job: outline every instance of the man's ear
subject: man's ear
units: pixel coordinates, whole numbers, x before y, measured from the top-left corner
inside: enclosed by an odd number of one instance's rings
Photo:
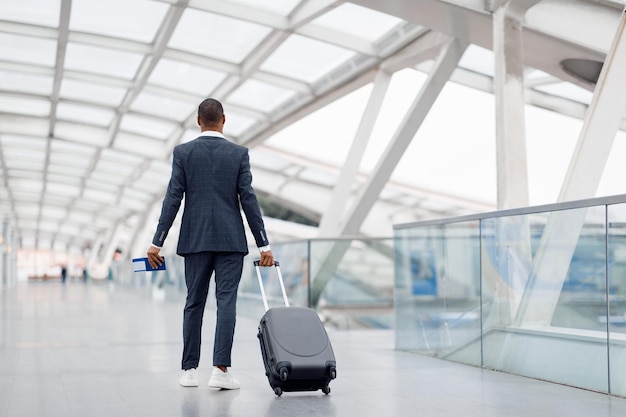
[[[197,116],[197,122],[198,126],[200,126],[201,128],[200,118],[201,117]]]
[[[225,124],[226,120],[225,114],[223,114],[222,119],[222,124]]]

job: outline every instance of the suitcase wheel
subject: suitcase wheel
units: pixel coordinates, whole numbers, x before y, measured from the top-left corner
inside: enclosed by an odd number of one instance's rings
[[[280,378],[283,382],[287,380],[289,375],[288,369],[286,367],[282,367],[280,370]]]
[[[327,395],[329,394],[331,390],[329,386],[327,385],[323,387],[322,388],[322,392]]]
[[[279,398],[282,394],[282,390],[281,387],[275,387],[274,390],[275,395],[279,396]]]
[[[330,377],[331,379],[335,379],[337,375],[337,372],[335,367],[332,367],[330,370]]]

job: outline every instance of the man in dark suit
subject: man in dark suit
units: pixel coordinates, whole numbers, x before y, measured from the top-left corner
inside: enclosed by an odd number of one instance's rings
[[[242,208],[260,253],[260,266],[272,266],[274,261],[265,230],[259,205],[252,185],[248,149],[226,140],[222,133],[225,120],[222,104],[214,99],[206,99],[198,107],[198,122],[202,134],[194,140],[174,147],[171,178],[165,195],[157,228],[147,255],[152,268],[159,266],[163,261],[160,250],[180,207],[183,196],[185,203],[176,254],[184,256],[187,293],[183,323],[184,344],[182,362],[183,375],[180,379],[181,386],[198,386],[198,367],[200,355],[202,321],[211,275],[215,273],[217,310],[213,357],[214,368],[209,383],[209,387],[225,389],[239,389],[240,382],[233,378],[227,368],[231,366],[231,353],[235,328],[237,292],[243,266],[243,259],[248,250],[241,210]]]

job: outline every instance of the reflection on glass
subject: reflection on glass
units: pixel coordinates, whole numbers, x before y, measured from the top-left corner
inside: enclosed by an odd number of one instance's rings
[[[607,246],[605,205],[532,213],[486,215],[470,221],[429,222],[396,228],[396,299],[397,347],[447,359],[604,392],[625,392],[626,386],[617,388],[613,382],[620,367],[615,364],[612,381],[609,387],[607,343],[607,322],[621,330],[611,332],[611,364],[622,358],[621,346],[626,339],[619,326],[626,323],[626,308],[622,308],[620,293],[622,286],[621,272],[626,266],[626,245],[621,249],[621,222],[609,220],[610,235]],[[626,217],[626,208],[612,207],[615,218]],[[607,316],[607,294],[616,311]]]
[[[391,328],[393,316],[393,251],[391,239],[351,239],[349,240],[316,240],[310,242],[310,302],[312,307],[316,308],[325,319],[327,324],[340,328]]]
[[[461,362],[481,365],[480,325],[480,302],[479,235],[478,222],[473,222],[433,226],[418,230],[401,230],[396,234],[396,347]]]
[[[607,391],[605,327],[602,323],[606,277],[605,265],[604,221],[602,217],[597,218],[594,211],[583,208],[548,213],[487,219],[482,220],[483,254],[483,366],[532,377],[603,391]]]
[[[279,263],[289,301],[291,306],[309,306],[316,309],[327,326],[343,329],[365,328],[384,329],[393,329],[393,302],[394,256],[392,239],[371,239],[307,240],[272,244],[272,252]],[[258,319],[263,315],[264,308],[253,260],[258,258],[257,248],[250,248],[250,255],[245,258],[242,278],[240,282],[237,309],[239,315]],[[168,259],[167,277],[161,281],[166,297],[184,297],[185,293],[183,259],[177,256],[173,256]],[[261,276],[269,306],[275,308],[284,304],[275,268],[260,268]],[[142,290],[147,290],[148,282],[132,280],[131,264],[114,266],[115,281],[125,286],[138,286]],[[126,275],[131,275],[130,281]]]

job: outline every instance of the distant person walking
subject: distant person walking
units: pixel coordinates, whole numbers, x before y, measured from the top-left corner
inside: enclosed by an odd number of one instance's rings
[[[181,386],[198,386],[198,367],[200,358],[201,328],[211,274],[215,273],[215,291],[217,306],[213,358],[214,369],[208,384],[212,388],[231,389],[240,389],[240,382],[234,378],[228,370],[231,365],[231,353],[235,329],[237,292],[243,267],[243,258],[249,252],[241,212],[242,208],[260,253],[261,266],[272,266],[274,262],[257,198],[252,185],[248,149],[228,141],[223,134],[223,127],[226,120],[222,105],[219,101],[209,98],[199,104],[197,120],[202,132],[198,138],[174,148],[171,178],[165,195],[157,228],[147,255],[152,268],[159,266],[163,261],[160,251],[180,207],[183,196],[185,203],[176,254],[184,256],[187,293],[183,322],[183,342],[182,368],[184,372],[180,380]]]

